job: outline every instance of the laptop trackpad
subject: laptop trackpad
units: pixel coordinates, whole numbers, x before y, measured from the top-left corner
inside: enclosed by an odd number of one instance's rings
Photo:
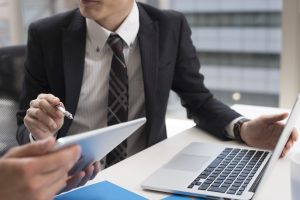
[[[195,172],[200,170],[199,169],[211,158],[207,156],[199,156],[187,154],[178,154],[178,155],[165,165],[164,168],[179,170]]]

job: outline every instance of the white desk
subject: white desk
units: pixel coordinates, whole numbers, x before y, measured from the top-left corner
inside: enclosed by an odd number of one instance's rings
[[[95,179],[89,182],[89,184],[105,180],[112,182],[121,186],[122,187],[141,195],[149,199],[160,199],[170,195],[168,194],[142,190],[140,186],[141,182],[158,168],[169,160],[179,151],[191,142],[198,141],[210,143],[224,143],[224,142],[208,134],[197,128],[193,127],[186,130],[173,136],[119,163],[99,173]],[[262,193],[258,197],[262,200],[266,200],[270,199],[275,200],[290,200],[289,163],[288,157],[278,161],[278,163],[274,168],[269,177],[268,181],[264,186]],[[246,107],[237,105],[232,108],[238,110],[246,116],[251,118],[262,113],[266,114],[266,110],[259,107]],[[275,113],[279,110],[269,109],[267,113]],[[229,141],[228,144],[236,144],[232,141]],[[187,127],[192,124],[188,121]],[[168,121],[172,123],[172,120]],[[173,126],[179,126],[177,124]]]

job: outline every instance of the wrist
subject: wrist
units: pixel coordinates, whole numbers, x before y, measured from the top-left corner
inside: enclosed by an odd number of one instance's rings
[[[239,120],[234,124],[234,130],[233,128],[234,135],[236,140],[240,142],[245,143],[245,139],[243,133],[244,133],[246,132],[242,130],[245,130],[246,124],[250,120],[246,118],[243,118]]]

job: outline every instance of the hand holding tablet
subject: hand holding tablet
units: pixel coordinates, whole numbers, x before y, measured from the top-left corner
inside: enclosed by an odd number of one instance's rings
[[[61,149],[74,144],[77,144],[81,146],[81,157],[77,164],[74,166],[70,172],[71,175],[82,170],[87,166],[97,160],[101,160],[105,156],[118,145],[127,138],[146,122],[146,118],[140,118],[138,119],[122,123],[107,127],[86,132],[78,134],[65,137],[58,139],[54,151],[60,149]]]

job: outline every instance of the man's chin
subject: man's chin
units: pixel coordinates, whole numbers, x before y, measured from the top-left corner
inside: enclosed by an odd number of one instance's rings
[[[97,18],[97,13],[98,13],[100,12],[93,9],[89,9],[83,8],[80,7],[80,12],[83,17],[88,18],[92,20],[98,19]]]

